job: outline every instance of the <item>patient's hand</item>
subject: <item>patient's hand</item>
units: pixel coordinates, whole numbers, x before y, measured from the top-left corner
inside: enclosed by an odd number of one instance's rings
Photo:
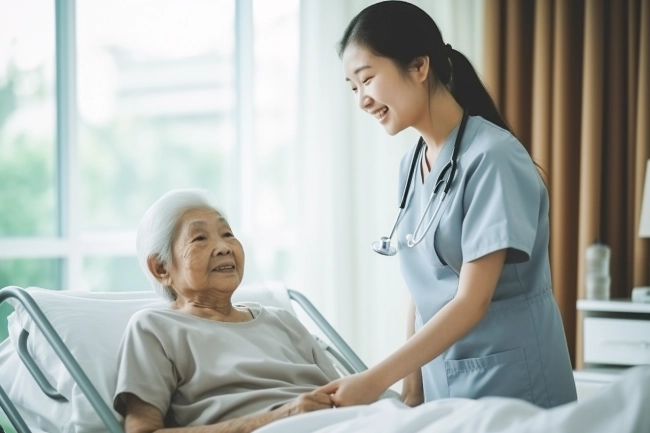
[[[313,411],[332,408],[333,404],[330,395],[320,392],[314,391],[302,394],[293,400],[280,407],[279,409],[285,412],[286,416],[290,416]]]

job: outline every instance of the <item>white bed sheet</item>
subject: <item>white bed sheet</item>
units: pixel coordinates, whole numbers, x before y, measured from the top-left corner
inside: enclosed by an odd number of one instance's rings
[[[578,433],[582,432],[599,433],[650,433],[650,366],[633,368],[618,381],[589,399],[546,410],[520,400],[503,398],[485,398],[477,400],[461,399],[448,399],[436,401],[411,409],[396,400],[382,400],[372,405],[319,411],[301,415],[276,422],[256,431],[256,433],[312,432],[319,433],[399,433],[403,432],[418,433]]]

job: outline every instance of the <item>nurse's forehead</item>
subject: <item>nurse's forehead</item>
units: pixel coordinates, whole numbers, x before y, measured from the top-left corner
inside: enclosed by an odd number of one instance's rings
[[[344,52],[342,58],[347,82],[353,76],[357,75],[360,72],[367,69],[371,69],[377,65],[379,59],[380,58],[368,50],[357,45],[350,45]]]

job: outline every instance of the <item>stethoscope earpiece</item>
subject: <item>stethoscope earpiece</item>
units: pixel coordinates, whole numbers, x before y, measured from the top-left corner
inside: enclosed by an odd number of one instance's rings
[[[451,157],[449,161],[441,171],[435,184],[430,197],[413,233],[406,235],[406,245],[411,248],[417,245],[423,240],[434,221],[449,190],[456,171],[456,161],[467,121],[468,117],[468,111],[464,110],[463,116],[455,142]],[[397,249],[391,246],[392,237],[403,213],[415,170],[418,164],[418,160],[424,144],[423,138],[420,138],[414,154],[400,204],[398,216],[388,237],[384,237],[372,244],[373,251],[383,255],[390,256],[396,255]],[[420,228],[438,190],[444,185],[444,187],[432,216],[421,235],[419,235]],[[448,170],[450,175],[445,179]]]

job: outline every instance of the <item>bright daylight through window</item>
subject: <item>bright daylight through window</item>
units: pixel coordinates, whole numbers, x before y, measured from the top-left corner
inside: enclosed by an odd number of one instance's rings
[[[285,279],[289,272],[294,239],[292,215],[295,201],[288,155],[294,150],[296,133],[299,1],[225,0],[120,0],[105,2],[15,0],[0,2],[0,16],[12,16],[0,28],[0,285],[37,286],[58,290],[127,291],[150,289],[135,259],[134,235],[139,219],[152,202],[171,188],[198,187],[213,190],[247,249],[246,279]],[[0,311],[2,322],[11,309],[5,305]],[[0,327],[0,341],[6,337],[4,325]]]

